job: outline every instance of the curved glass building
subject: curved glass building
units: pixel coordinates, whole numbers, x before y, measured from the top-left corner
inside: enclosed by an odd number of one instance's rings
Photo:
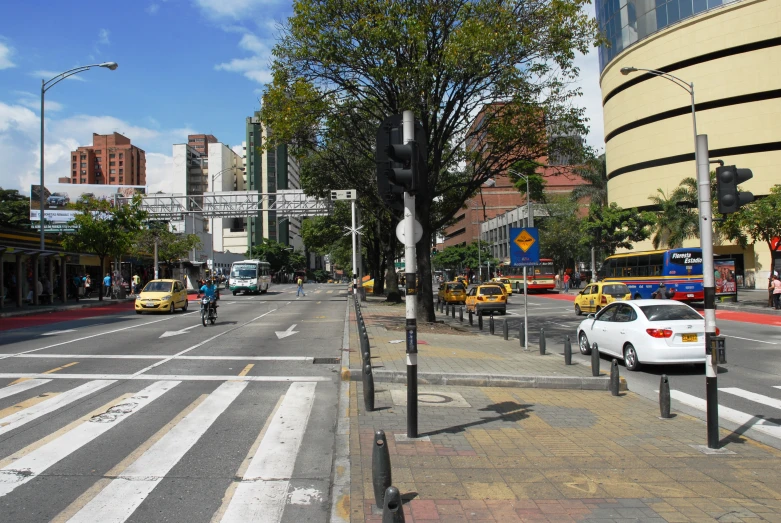
[[[640,70],[623,76],[621,69],[627,67],[660,71],[694,84],[697,132],[708,136],[711,159],[752,170],[754,177],[740,187],[757,195],[767,194],[772,186],[781,183],[781,0],[596,0],[597,20],[609,43],[600,49],[600,80],[604,119],[609,198],[624,208],[651,206],[649,197],[660,189],[667,194],[676,188],[684,178],[696,176],[691,101],[688,91],[668,80]],[[745,250],[733,245],[716,246],[716,253],[733,257],[744,285],[764,287],[772,266],[781,272],[781,252],[771,253],[766,244],[756,244]],[[651,248],[650,242],[635,249]]]

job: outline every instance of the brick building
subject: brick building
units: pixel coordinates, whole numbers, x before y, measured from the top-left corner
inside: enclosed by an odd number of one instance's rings
[[[71,175],[69,179],[61,178],[61,182],[76,184],[131,185],[146,185],[146,166],[145,151],[131,144],[130,139],[115,132],[108,135],[100,135],[93,132],[93,144],[89,146],[82,146],[71,152]]]
[[[188,145],[194,149],[199,153],[203,155],[208,155],[208,144],[213,143],[219,143],[219,141],[216,137],[212,135],[200,134],[194,135],[188,135]]]

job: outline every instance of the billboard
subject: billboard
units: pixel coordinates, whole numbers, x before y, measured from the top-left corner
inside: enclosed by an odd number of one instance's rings
[[[736,296],[737,292],[737,287],[735,269],[735,259],[714,259],[714,264],[715,290],[716,296]]]
[[[146,188],[142,186],[82,184],[61,184],[48,184],[43,187],[44,199],[44,216],[47,224],[66,224],[71,221],[76,213],[75,204],[82,199],[91,197],[101,200],[114,201],[115,196],[130,197],[137,194],[145,194]],[[31,185],[30,220],[34,222],[40,222],[40,185]]]

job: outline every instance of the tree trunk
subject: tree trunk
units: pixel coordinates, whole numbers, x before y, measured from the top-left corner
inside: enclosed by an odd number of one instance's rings
[[[100,277],[99,275],[100,284],[99,301],[103,301],[103,297],[105,293],[105,288],[103,284],[103,274],[105,270],[105,256],[99,256],[100,266]],[[78,294],[78,288],[77,291]]]
[[[371,239],[372,249],[371,257],[372,269],[374,273],[374,278],[373,295],[378,296],[384,295],[384,265],[382,262],[383,251],[381,239],[379,233],[379,220],[377,220],[377,230]]]
[[[431,237],[429,209],[427,204],[423,209],[417,209],[418,220],[423,226],[423,232],[421,240],[417,244],[416,248],[417,268],[417,273],[419,281],[419,285],[417,291],[417,320],[421,322],[434,322],[436,318],[433,296],[432,285],[431,258]]]

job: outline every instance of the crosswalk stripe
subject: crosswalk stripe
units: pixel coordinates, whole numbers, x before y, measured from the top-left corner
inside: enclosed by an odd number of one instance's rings
[[[333,290],[328,290],[327,293],[330,294],[334,292]]]
[[[0,389],[0,400],[44,384],[49,383],[52,379],[34,379],[14,384]]]
[[[105,387],[116,382],[116,380],[94,380],[80,386],[30,407],[1,419],[0,420],[0,435],[4,434],[40,417],[50,413]]]
[[[189,414],[135,461],[69,520],[74,523],[99,521],[104,522],[122,522],[129,518],[136,509],[184,455],[201,437],[247,386],[246,382],[224,382]]]
[[[50,467],[112,428],[180,383],[173,381],[161,381],[148,386],[137,394],[112,407],[107,411],[86,421],[80,425],[41,447],[16,459],[12,456],[14,462],[0,470],[0,497],[7,495],[19,486],[33,479]],[[19,473],[24,470],[24,474]]]
[[[781,425],[754,416],[719,404],[719,417],[737,424],[746,426],[777,438],[781,438]],[[705,400],[692,395],[675,390],[671,390],[671,398],[702,411],[707,412],[707,404]]]
[[[720,391],[735,395],[751,401],[766,405],[777,409],[781,409],[781,400],[770,397],[738,388],[719,388]]]
[[[289,481],[292,476],[296,459],[310,416],[314,400],[316,383],[294,383],[289,388],[282,403],[274,416],[259,447],[237,487],[224,516],[221,521],[227,523],[253,521],[276,522],[280,521],[286,504],[289,487]]]

